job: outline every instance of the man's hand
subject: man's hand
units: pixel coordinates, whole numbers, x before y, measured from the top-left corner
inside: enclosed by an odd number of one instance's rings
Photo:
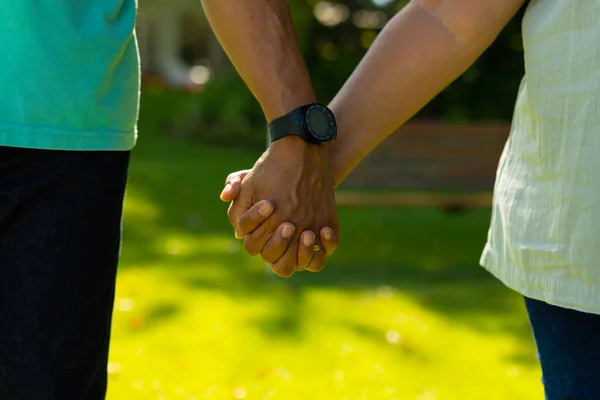
[[[251,254],[260,254],[272,264],[275,272],[284,276],[290,276],[297,267],[315,270],[322,268],[324,261],[324,251],[314,251],[317,240],[313,232],[302,233],[307,229],[317,232],[323,226],[331,226],[334,239],[339,237],[337,216],[326,150],[321,146],[309,144],[297,138],[283,138],[274,143],[246,177],[238,199],[230,208],[230,218],[239,237],[245,236],[245,246]],[[233,64],[262,107],[266,120],[269,122],[303,105],[314,103],[316,98],[310,78],[299,47],[287,0],[262,0],[250,1],[228,0],[201,0],[209,21],[216,35]],[[242,214],[257,202],[270,199],[276,210],[269,219],[254,229],[240,225]],[[280,228],[284,234],[292,233],[292,239],[284,255],[278,258],[278,250],[283,244],[273,246],[270,239],[281,222],[290,222],[296,229],[287,225]],[[305,248],[312,244],[313,249],[308,262],[297,254],[299,237],[306,240]]]
[[[239,192],[239,196],[229,208],[229,217],[239,238],[244,238],[246,250],[253,255],[261,254],[264,260],[272,265],[274,272],[283,277],[289,277],[297,270],[317,271],[323,268],[325,254],[333,252],[339,239],[339,230],[337,213],[333,191],[333,182],[330,174],[326,147],[310,144],[296,137],[286,137],[274,143],[245,175],[231,175],[221,196],[223,200],[231,200],[231,193]],[[314,232],[320,232],[321,250],[314,251],[315,244],[319,244]],[[264,222],[260,222],[266,215],[270,215]],[[285,246],[285,253],[281,256],[281,251]],[[253,210],[246,212],[254,206]]]
[[[272,215],[274,208],[271,202],[267,200],[262,200],[255,204],[240,217],[240,225],[244,226],[250,233],[256,229]],[[278,259],[282,257],[290,244],[296,228],[291,222],[283,222],[277,229],[274,235],[269,240],[265,246],[273,254],[269,259]],[[302,232],[298,246],[298,264],[302,266],[311,265],[304,270],[312,272],[319,272],[324,265],[311,264],[314,251],[314,245],[305,243],[312,241],[315,236],[314,232],[307,230]],[[227,177],[224,188],[220,196],[221,200],[228,202],[235,201],[239,195],[242,181],[252,170],[244,170],[232,173]],[[324,252],[327,257],[335,251],[337,244],[334,233],[331,227],[323,227],[319,233],[319,238]]]

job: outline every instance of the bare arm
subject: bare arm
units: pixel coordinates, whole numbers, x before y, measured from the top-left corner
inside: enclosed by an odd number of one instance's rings
[[[337,186],[351,171],[374,147],[411,117],[435,96],[467,69],[493,41],[526,0],[412,0],[386,27],[379,36],[366,56],[330,105],[338,120],[339,139],[330,146],[330,161]]]
[[[251,172],[244,176],[237,199],[232,204],[229,210],[229,216],[238,237],[244,237],[246,250],[253,255],[259,254],[272,265],[275,272],[282,276],[291,276],[296,269],[320,270],[324,264],[324,251],[313,248],[317,238],[315,233],[325,226],[331,227],[335,237],[339,238],[338,222],[331,174],[326,146],[310,144],[295,136],[287,136],[273,143],[257,162]],[[268,122],[287,113],[298,107],[315,101],[315,95],[306,67],[299,49],[288,5],[286,0],[202,0],[203,4],[210,23],[219,40],[238,71],[259,102]],[[240,222],[241,216],[260,200],[271,200],[275,210],[263,224],[250,230],[244,229]],[[280,235],[270,242],[279,225],[285,222],[291,223],[296,227],[292,237],[277,242]],[[303,241],[307,233],[310,240]]]
[[[299,49],[288,5],[286,0],[202,0],[205,11],[215,33],[238,71],[259,102],[268,121],[272,120],[298,107],[315,101],[315,94],[303,59]]]

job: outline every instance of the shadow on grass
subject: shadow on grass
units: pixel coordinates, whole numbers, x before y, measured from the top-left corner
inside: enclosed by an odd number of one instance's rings
[[[154,305],[145,313],[145,317],[147,322],[147,326],[155,326],[159,325],[163,322],[173,318],[180,312],[180,308],[177,304],[173,303],[159,303]]]
[[[369,291],[384,287],[391,287],[410,297],[424,308],[443,315],[455,322],[482,332],[508,332],[520,341],[522,350],[516,353],[515,361],[531,363],[537,362],[531,352],[531,338],[519,298],[476,264],[483,246],[489,220],[489,210],[478,210],[451,217],[433,209],[349,208],[340,210],[343,235],[342,244],[324,271],[318,274],[303,273],[286,280],[278,278],[251,262],[232,238],[232,231],[226,216],[226,206],[217,199],[228,172],[250,167],[259,154],[236,150],[198,147],[168,140],[150,127],[154,118],[145,115],[140,126],[141,140],[133,155],[130,178],[130,212],[126,215],[122,267],[168,268],[171,274],[189,288],[219,290],[239,299],[264,296],[284,288],[289,293],[284,305],[270,319],[256,320],[256,325],[266,334],[297,336],[301,327],[299,319],[305,288],[328,287],[340,290],[357,289]],[[229,249],[199,247],[177,255],[169,254],[162,242],[166,237],[184,235],[201,243],[211,238],[233,242]],[[162,305],[149,313],[148,318],[154,325],[178,313],[176,305]],[[359,335],[383,335],[369,327],[351,326]],[[153,211],[147,213],[139,203],[149,204]]]

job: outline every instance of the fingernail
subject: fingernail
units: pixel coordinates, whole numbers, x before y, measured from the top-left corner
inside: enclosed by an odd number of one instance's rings
[[[223,190],[222,193],[223,194],[231,189],[231,185],[232,184],[228,183],[227,184]]]
[[[312,234],[305,234],[303,238],[303,242],[305,246],[313,246],[314,244],[314,238]]]
[[[332,240],[333,236],[333,234],[331,230],[327,229],[323,231],[323,237],[327,240]]]
[[[293,235],[295,231],[295,227],[292,225],[285,225],[282,230],[282,236],[285,238],[289,238]]]
[[[270,203],[263,203],[259,208],[259,210],[258,211],[261,216],[265,216],[269,215],[272,211],[272,207]]]

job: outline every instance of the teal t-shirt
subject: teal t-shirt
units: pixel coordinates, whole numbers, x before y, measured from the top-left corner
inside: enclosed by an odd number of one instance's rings
[[[136,10],[136,0],[0,0],[0,145],[18,147],[65,150],[129,150],[135,145],[139,98],[139,61],[134,29]]]

